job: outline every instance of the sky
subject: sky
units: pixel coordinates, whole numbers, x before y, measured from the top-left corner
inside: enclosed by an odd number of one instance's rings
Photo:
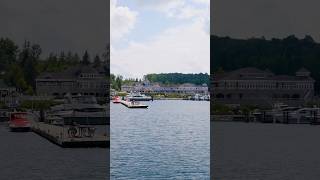
[[[297,37],[302,38],[307,34],[312,36],[316,41],[320,42],[320,25],[319,21],[320,17],[320,13],[319,9],[320,5],[320,0],[244,0],[214,0],[211,4],[211,30],[212,34],[223,36],[229,36],[239,38],[261,37],[263,36],[269,39],[273,37],[282,38],[295,33]]]
[[[1,24],[0,29],[0,37],[7,37],[14,40],[17,44],[21,46],[25,40],[40,44],[45,55],[51,52],[70,51],[77,52],[81,55],[86,49],[93,54],[101,54],[104,50],[109,40],[109,29],[107,21],[109,20],[109,11],[106,0],[96,0],[92,1],[84,0],[29,0],[25,1],[17,0],[0,0],[0,20]]]
[[[153,73],[168,73],[172,72],[189,73],[209,73],[210,69],[210,0],[115,0],[111,0],[110,10],[111,52],[111,73],[124,76],[126,78],[142,78],[144,74]]]

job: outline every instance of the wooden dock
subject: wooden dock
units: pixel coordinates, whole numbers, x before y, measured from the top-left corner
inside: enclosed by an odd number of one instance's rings
[[[121,104],[122,104],[128,108],[148,108],[148,105],[141,104],[136,102],[128,101],[121,100]]]
[[[44,123],[45,122],[33,122],[31,127],[32,131],[47,139],[55,144],[59,145],[59,146],[67,148],[96,147],[100,147],[105,148],[110,147],[110,137],[107,133],[101,134],[95,134],[90,136],[82,134],[82,132],[78,130],[78,133],[73,133],[70,137],[70,128],[75,128],[77,127],[66,126],[62,126]]]

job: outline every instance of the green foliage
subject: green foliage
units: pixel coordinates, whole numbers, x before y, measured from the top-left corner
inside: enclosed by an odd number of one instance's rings
[[[85,51],[82,61],[77,53],[68,52],[67,54],[63,51],[58,55],[51,52],[48,57],[44,58],[41,57],[42,50],[39,44],[33,44],[29,41],[25,41],[21,49],[12,41],[9,39],[0,38],[0,78],[3,78],[8,85],[17,87],[18,90],[26,94],[32,95],[35,91],[35,80],[38,75],[44,72],[58,72],[63,70],[67,68],[78,64],[81,62],[87,65],[91,65],[89,52]],[[95,58],[95,67],[98,67],[104,65],[99,56],[97,55]]]
[[[173,73],[163,73],[159,74],[149,74],[144,77],[149,80],[151,82],[156,82],[164,84],[177,84],[190,83],[198,85],[206,84],[210,84],[209,75],[205,73],[206,74],[201,73],[197,74],[191,74]]]
[[[119,96],[123,97],[128,95],[128,93],[124,92],[119,92],[115,95],[118,96]]]
[[[229,107],[223,104],[215,104],[211,106],[211,113],[212,111],[214,115],[228,115],[233,114],[232,108]]]
[[[85,55],[83,55],[81,63],[85,65],[89,65],[90,63],[90,57],[88,52],[86,50],[84,54]]]
[[[320,91],[320,73],[319,69],[320,65],[320,44],[314,41],[311,36],[306,36],[302,39],[299,39],[292,35],[282,39],[277,39],[267,40],[263,38],[253,38],[245,40],[238,39],[234,39],[227,37],[223,37],[211,36],[211,69],[213,72],[222,71],[230,71],[246,67],[255,67],[261,69],[268,69],[277,74],[283,74],[294,75],[296,71],[302,67],[306,68],[311,72],[312,76],[316,81],[316,91]]]
[[[7,67],[8,66],[16,61],[16,57],[18,52],[18,47],[14,42],[7,38],[6,39],[2,38],[0,40],[0,71],[5,71]]]
[[[117,75],[117,76],[113,74],[111,74],[110,77],[111,88],[116,90],[119,91],[121,90],[121,87],[125,80],[122,79],[124,78],[120,75]]]
[[[50,108],[51,106],[59,104],[60,103],[55,102],[51,100],[39,100],[35,101],[37,100],[32,101],[30,100],[26,100],[28,101],[23,101],[20,106],[20,108],[27,109],[42,110],[46,110]]]

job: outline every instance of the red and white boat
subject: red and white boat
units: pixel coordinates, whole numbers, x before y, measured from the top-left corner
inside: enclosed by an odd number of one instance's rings
[[[121,103],[121,97],[117,96],[116,95],[113,99],[113,103]]]
[[[28,117],[28,113],[26,112],[12,112],[11,114],[10,112],[9,123],[9,127],[11,131],[30,131],[31,126],[30,122],[27,117]]]

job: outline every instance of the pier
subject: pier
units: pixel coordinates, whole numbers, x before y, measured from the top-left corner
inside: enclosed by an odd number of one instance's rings
[[[45,138],[53,143],[65,148],[70,148],[93,147],[99,147],[103,148],[110,147],[110,137],[106,134],[108,133],[102,134],[96,134],[94,133],[94,129],[89,129],[93,127],[91,127],[77,126],[79,127],[69,126],[64,126],[49,124],[42,122],[33,121],[32,123],[31,130],[37,134]],[[91,132],[89,131],[92,130]]]

